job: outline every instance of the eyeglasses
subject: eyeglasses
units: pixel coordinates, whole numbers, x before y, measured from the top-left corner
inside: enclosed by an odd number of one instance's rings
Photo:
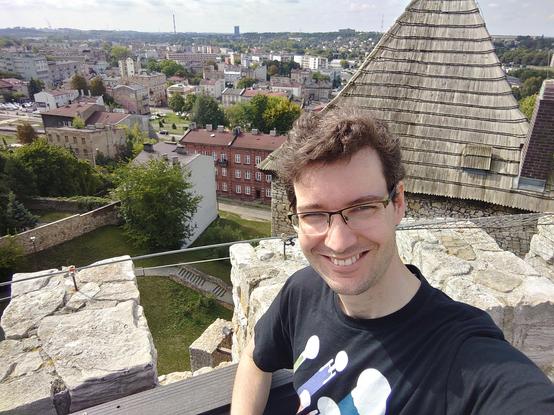
[[[332,215],[340,215],[348,227],[353,230],[362,230],[371,227],[371,219],[377,216],[380,211],[384,210],[393,199],[396,193],[396,186],[394,186],[387,198],[383,199],[359,204],[351,206],[335,211],[320,211],[293,213],[289,213],[288,217],[297,233],[305,235],[320,235],[324,234],[329,230],[331,222]]]

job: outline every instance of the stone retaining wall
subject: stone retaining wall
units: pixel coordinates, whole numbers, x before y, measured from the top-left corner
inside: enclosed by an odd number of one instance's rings
[[[64,275],[49,275],[58,270],[40,271],[48,277],[13,284],[12,299],[2,316],[0,324],[7,339],[0,342],[0,414],[20,414],[63,415],[152,388],[158,385],[156,366],[157,354],[139,299],[139,294],[131,260],[127,256],[113,259],[128,259],[117,264],[105,264],[108,260],[97,262],[99,266],[83,270],[75,275],[79,291],[75,291],[72,281]],[[12,280],[17,281],[35,274],[15,274]]]
[[[70,240],[101,227],[108,225],[116,225],[122,223],[117,211],[117,207],[120,202],[115,202],[110,204],[83,214],[78,214],[20,233],[10,237],[5,236],[0,239],[0,247],[6,242],[8,238],[14,238],[18,245],[22,247],[25,255],[35,253]]]
[[[477,201],[456,199],[427,195],[422,195],[406,193],[407,207],[406,217],[420,219],[453,218],[468,219],[528,213],[520,210]],[[535,222],[520,225],[505,227],[496,224],[482,228],[493,237],[502,249],[512,252],[522,258],[529,250],[531,238],[537,231]],[[272,183],[272,236],[293,235],[295,233],[287,218],[289,207],[285,189],[281,181],[276,178]]]
[[[78,201],[70,200],[64,200],[59,198],[41,197],[33,197],[22,201],[27,209],[35,210],[58,211],[79,213],[83,213],[88,210],[83,208],[83,203]]]

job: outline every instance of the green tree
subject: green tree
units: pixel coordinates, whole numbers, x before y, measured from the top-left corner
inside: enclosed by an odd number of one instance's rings
[[[0,189],[0,193],[6,193],[9,191],[13,191],[18,196],[31,196],[37,194],[36,181],[36,177],[31,169],[22,163],[21,160],[13,156],[8,156],[1,170],[4,174],[0,175],[0,180],[8,187]]]
[[[32,214],[18,201],[17,201],[14,192],[9,192],[7,202],[4,215],[5,215],[5,229],[6,233],[15,234],[35,226],[38,221],[38,217]]]
[[[149,58],[147,59],[146,68],[148,72],[160,72],[161,70],[159,62],[155,59],[153,58]]]
[[[172,123],[172,129],[175,130],[177,129],[177,127],[175,123]]]
[[[23,261],[24,252],[23,248],[19,245],[14,237],[7,237],[7,241],[0,248],[0,281],[7,281]],[[2,214],[0,214],[0,233],[2,233]]]
[[[246,129],[250,126],[250,121],[247,116],[246,103],[237,103],[225,109],[225,116],[227,121],[227,125],[232,128],[237,127],[235,126],[240,126]]]
[[[256,83],[256,80],[252,78],[248,77],[243,77],[238,81],[237,86],[238,89],[248,88],[252,86]]]
[[[526,117],[530,120],[531,120],[534,111],[535,103],[536,105],[537,94],[534,94],[522,99],[519,101],[519,105],[520,109]]]
[[[270,97],[268,105],[263,115],[263,116],[267,130],[275,129],[279,133],[286,133],[291,129],[294,122],[301,114],[301,110],[299,106],[284,98],[278,97]]]
[[[526,80],[523,83],[520,89],[522,98],[525,98],[532,95],[537,94],[540,90],[542,86],[543,81],[544,80],[539,77],[531,77]]]
[[[77,90],[81,93],[81,90],[85,95],[88,91],[89,87],[86,78],[85,79],[82,75],[76,74],[71,78],[70,84],[70,88]]]
[[[106,88],[101,77],[100,76],[96,76],[91,80],[90,85],[90,91],[93,96],[102,96],[107,93],[106,92]]]
[[[25,144],[29,144],[37,139],[37,134],[35,130],[32,125],[27,122],[24,122],[16,126],[16,136],[20,143]]]
[[[127,48],[123,46],[116,45],[111,47],[109,53],[109,60],[110,66],[116,66],[118,65],[118,61],[123,60],[129,57],[131,57],[131,51]]]
[[[85,122],[81,117],[77,116],[72,119],[72,127],[77,129],[81,129],[85,127]]]
[[[182,111],[185,111],[190,112],[196,100],[197,95],[195,94],[190,93],[185,96],[185,101],[183,106],[182,107]]]
[[[330,79],[330,77],[326,75],[321,74],[319,71],[317,71],[312,74],[312,79],[313,79],[319,82],[320,81],[329,81]]]
[[[103,183],[102,178],[93,168],[88,161],[78,160],[70,150],[61,147],[49,145],[46,141],[38,139],[31,144],[20,148],[15,151],[13,156],[36,177],[35,185],[39,196],[60,196],[91,195],[96,193]]]
[[[190,119],[200,125],[211,124],[215,126],[225,124],[225,116],[222,109],[214,98],[204,95],[199,95],[196,99],[192,108]]]
[[[176,93],[171,96],[168,103],[169,108],[173,110],[175,112],[181,112],[183,107],[185,103],[185,100],[181,94]]]
[[[32,97],[37,93],[41,92],[44,88],[44,83],[42,80],[38,79],[31,78],[28,85],[29,95]]]
[[[187,73],[184,67],[176,62],[177,61],[169,60],[163,60],[159,62],[159,65],[160,71],[164,73],[167,77],[170,77],[177,74],[181,74],[181,76],[185,76]]]
[[[190,173],[179,166],[168,163],[162,159],[152,160],[145,164],[130,164],[122,167],[117,171],[116,188],[113,192],[113,196],[121,202],[121,213],[125,221],[124,227],[127,234],[137,245],[148,247],[152,249],[167,248],[176,248],[185,240],[191,237],[194,230],[191,220],[196,211],[201,198],[193,194]]]

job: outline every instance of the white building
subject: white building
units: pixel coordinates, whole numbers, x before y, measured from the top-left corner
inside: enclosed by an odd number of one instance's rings
[[[204,79],[200,81],[199,89],[201,93],[212,97],[216,99],[221,98],[223,90],[225,89],[225,79]]]
[[[193,94],[197,92],[197,88],[196,86],[181,84],[183,83],[180,83],[169,86],[166,91],[168,100],[175,94],[179,94],[183,96],[185,96],[192,93]]]
[[[201,196],[201,200],[199,204],[196,212],[192,219],[192,223],[194,228],[193,236],[184,242],[183,247],[187,247],[192,244],[205,229],[217,218],[218,214],[216,194],[216,184],[213,157],[199,154],[186,154],[184,147],[176,144],[161,142],[154,144],[144,144],[144,150],[134,160],[135,163],[145,163],[150,160],[162,158],[166,159],[168,163],[177,163],[186,168],[190,173],[190,180],[192,184],[192,190],[194,194]]]
[[[125,60],[120,60],[118,63],[119,68],[121,77],[124,78],[129,77],[140,74],[141,69],[140,58],[137,58],[136,61],[129,57]]]
[[[328,68],[328,59],[323,57],[307,55],[294,55],[294,62],[298,63],[303,69],[310,69],[316,71]]]
[[[79,97],[79,92],[76,90],[59,90],[47,91],[45,90],[38,93],[34,94],[34,99],[38,106],[42,108],[49,110],[62,107],[72,103],[75,99]]]
[[[46,58],[44,56],[25,53],[18,53],[0,52],[0,71],[16,73],[22,76],[25,80],[38,79],[44,82],[44,84],[49,88],[52,84],[52,79]]]

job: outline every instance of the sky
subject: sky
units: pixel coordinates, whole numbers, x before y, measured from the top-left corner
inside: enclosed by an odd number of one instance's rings
[[[41,27],[110,30],[130,30],[152,32],[173,32],[172,14],[175,14],[177,32],[207,32],[232,33],[234,25],[240,25],[240,32],[312,32],[333,31],[346,28],[364,31],[379,31],[388,29],[409,4],[410,0],[110,0],[0,0],[0,28],[20,26],[25,27]],[[494,35],[542,35],[554,37],[554,0],[482,0],[478,3],[490,33]]]

